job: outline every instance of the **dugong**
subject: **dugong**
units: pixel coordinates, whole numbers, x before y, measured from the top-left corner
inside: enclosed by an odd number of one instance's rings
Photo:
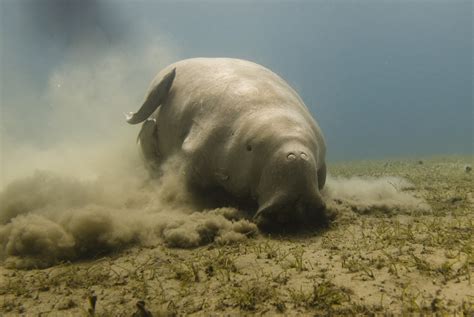
[[[145,160],[152,173],[156,173],[163,162],[173,155],[180,156],[185,165],[185,176],[188,186],[202,192],[217,192],[225,194],[233,200],[254,206],[253,217],[260,228],[283,227],[311,223],[325,225],[328,219],[320,192],[326,181],[326,168],[325,159],[326,145],[320,128],[300,97],[283,79],[265,67],[249,61],[227,58],[193,58],[180,61],[166,67],[154,78],[141,108],[137,112],[126,115],[128,123],[133,124],[144,122],[138,137]]]

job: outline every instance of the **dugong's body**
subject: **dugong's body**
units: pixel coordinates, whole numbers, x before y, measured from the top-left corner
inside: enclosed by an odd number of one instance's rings
[[[220,189],[239,201],[255,202],[258,207],[255,217],[260,225],[305,222],[310,219],[324,222],[324,205],[320,193],[326,180],[325,143],[320,128],[297,93],[279,76],[262,66],[248,61],[224,58],[195,58],[177,62],[163,69],[154,79],[143,105],[138,112],[130,114],[127,120],[132,124],[145,121],[139,136],[144,156],[152,170],[159,168],[160,164],[173,155],[181,156],[186,165],[186,178],[191,187],[213,190]]]

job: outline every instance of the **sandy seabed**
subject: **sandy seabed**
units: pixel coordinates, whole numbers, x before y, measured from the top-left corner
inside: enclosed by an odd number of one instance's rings
[[[199,315],[205,316],[274,315],[294,316],[319,315],[436,313],[471,317],[474,313],[474,238],[474,221],[473,172],[467,172],[465,167],[473,164],[473,157],[450,157],[365,161],[329,164],[331,177],[326,194],[329,207],[338,213],[330,228],[321,231],[288,236],[266,235],[259,233],[255,226],[229,207],[198,214],[181,206],[177,217],[173,212],[173,203],[177,198],[164,187],[156,189],[167,203],[165,212],[154,212],[158,205],[153,202],[154,191],[140,191],[140,197],[122,197],[122,201],[114,198],[114,192],[103,193],[97,188],[41,175],[15,185],[21,189],[35,185],[35,181],[47,179],[51,192],[75,193],[71,201],[55,201],[53,205],[71,211],[58,213],[54,208],[41,208],[24,215],[18,215],[18,200],[25,209],[46,203],[51,194],[43,191],[41,196],[7,201],[11,208],[1,214],[0,240],[2,261],[0,268],[0,311],[2,316],[24,315],[29,316],[152,316]],[[92,201],[91,205],[83,206],[80,202],[85,199]]]

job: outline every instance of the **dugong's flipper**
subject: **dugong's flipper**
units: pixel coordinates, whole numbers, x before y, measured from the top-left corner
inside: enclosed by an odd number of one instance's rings
[[[158,142],[156,120],[154,119],[147,119],[143,124],[139,134],[137,140],[140,144],[142,152],[146,165],[150,172],[151,176],[159,176],[160,153],[158,147]]]
[[[133,113],[126,114],[126,119],[128,123],[132,124],[136,124],[142,122],[148,118],[158,107],[166,98],[174,80],[176,73],[176,67],[173,70],[164,76],[160,83],[151,89],[144,102],[142,106],[137,112]]]

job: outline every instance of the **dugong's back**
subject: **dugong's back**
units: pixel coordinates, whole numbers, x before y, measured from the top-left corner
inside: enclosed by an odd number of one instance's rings
[[[217,122],[221,127],[231,127],[249,117],[256,116],[264,117],[276,112],[283,112],[292,117],[296,126],[307,126],[312,132],[320,145],[319,154],[324,156],[325,152],[324,143],[320,129],[303,102],[296,92],[280,77],[263,66],[245,60],[226,58],[195,58],[180,61],[170,65],[161,71],[152,82],[150,90],[158,85],[166,74],[175,68],[177,74],[167,99],[154,115],[156,120],[159,133],[167,140],[161,146],[163,152],[174,152],[177,145],[183,143],[186,132],[193,126],[197,124],[204,126],[215,127]]]

